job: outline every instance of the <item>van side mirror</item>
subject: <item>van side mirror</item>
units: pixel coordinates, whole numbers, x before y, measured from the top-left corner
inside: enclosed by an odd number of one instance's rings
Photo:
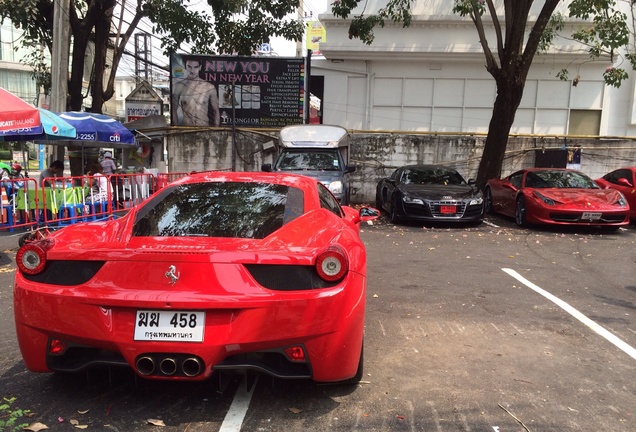
[[[271,172],[272,170],[272,164],[268,163],[261,165],[261,170],[265,172]]]
[[[349,164],[345,166],[345,173],[352,173],[356,171],[356,165],[349,165]]]

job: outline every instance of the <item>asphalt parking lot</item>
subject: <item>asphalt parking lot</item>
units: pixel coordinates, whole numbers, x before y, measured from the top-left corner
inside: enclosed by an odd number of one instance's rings
[[[510,219],[489,216],[482,225],[463,227],[393,226],[383,218],[361,229],[368,253],[368,283],[365,343],[365,376],[358,386],[318,385],[303,381],[249,380],[249,390],[241,376],[222,388],[216,381],[192,384],[142,381],[125,371],[74,377],[30,373],[24,368],[15,339],[12,315],[12,283],[17,237],[5,232],[0,239],[0,397],[16,397],[12,407],[31,410],[32,416],[20,419],[26,423],[40,422],[53,431],[77,430],[71,421],[94,431],[389,431],[601,431],[634,432],[636,423],[636,280],[636,225],[610,233],[599,230],[545,229],[518,229]]]

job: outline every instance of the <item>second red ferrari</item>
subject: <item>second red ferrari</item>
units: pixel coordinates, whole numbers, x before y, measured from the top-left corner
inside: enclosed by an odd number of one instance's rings
[[[530,168],[517,171],[502,179],[491,179],[485,187],[485,210],[489,213],[498,213],[515,218],[516,224],[523,227],[531,224],[548,224],[611,227],[615,229],[629,223],[629,206],[623,194],[615,190],[601,188],[588,176],[578,171],[568,169],[540,168]]]
[[[630,216],[632,220],[636,220],[636,167],[624,167],[608,173],[599,179],[595,180],[596,183],[603,188],[613,189],[622,193],[628,202],[630,209]]]

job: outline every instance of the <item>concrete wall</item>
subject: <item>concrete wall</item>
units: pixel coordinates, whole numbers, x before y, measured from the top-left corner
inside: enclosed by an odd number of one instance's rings
[[[462,136],[422,134],[354,132],[351,136],[350,159],[359,168],[353,175],[352,203],[373,203],[375,199],[375,190],[377,182],[398,167],[409,164],[441,164],[455,167],[466,179],[475,178],[482,153],[485,136]],[[259,171],[263,163],[272,163],[276,155],[274,144],[278,138],[277,132],[238,131],[233,135],[231,131],[208,131],[204,132],[170,133],[167,139],[169,172],[184,172],[214,170],[232,170],[232,146],[234,140],[237,150],[234,166],[236,171]],[[506,175],[518,169],[534,166],[536,151],[555,151],[581,147],[581,170],[595,179],[616,168],[636,164],[636,142],[628,140],[607,140],[570,138],[510,137],[504,162],[502,175]],[[157,156],[152,166],[162,172],[166,171],[165,160]],[[155,144],[155,155],[161,155],[163,151],[162,144]]]

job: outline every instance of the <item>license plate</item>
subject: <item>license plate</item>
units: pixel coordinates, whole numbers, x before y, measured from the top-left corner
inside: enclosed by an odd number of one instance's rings
[[[204,333],[205,323],[205,312],[199,311],[195,311],[137,310],[136,317],[134,335],[134,340],[139,341],[164,341],[187,342],[202,342]]]
[[[582,215],[581,219],[584,220],[590,220],[590,221],[594,220],[598,220],[602,217],[602,213],[600,212],[584,212]]]
[[[440,206],[440,213],[445,214],[455,214],[456,212],[456,206]]]

